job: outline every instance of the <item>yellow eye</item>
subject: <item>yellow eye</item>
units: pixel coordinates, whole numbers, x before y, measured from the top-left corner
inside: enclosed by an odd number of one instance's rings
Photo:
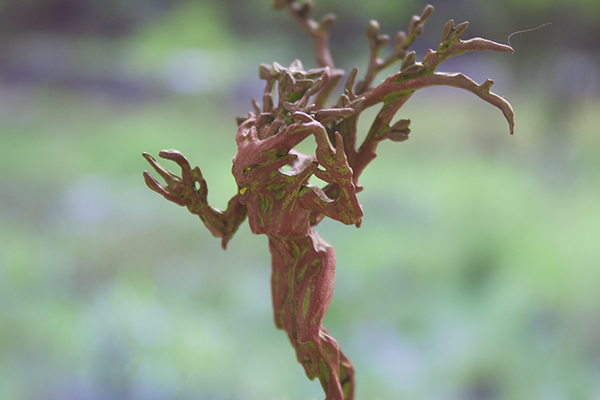
[[[248,188],[246,187],[241,187],[239,191],[240,195],[245,195],[246,191],[247,193]]]
[[[242,172],[245,173],[251,172],[254,169],[260,165],[256,164],[252,164],[254,165],[250,165],[244,168]]]

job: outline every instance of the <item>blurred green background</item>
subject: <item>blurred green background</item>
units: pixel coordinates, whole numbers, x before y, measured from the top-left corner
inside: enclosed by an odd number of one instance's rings
[[[285,13],[272,11],[269,0],[234,1],[124,0],[2,0],[0,12],[0,399],[299,400],[324,398],[318,383],[306,380],[284,333],[273,328],[269,287],[270,261],[265,236],[253,236],[244,224],[225,252],[197,219],[146,188],[140,172],[148,168],[140,153],[172,148],[180,150],[205,173],[213,206],[224,207],[236,188],[229,171],[235,150],[235,117],[251,110],[250,99],[262,95],[257,64],[303,60],[306,67],[315,67],[310,40]],[[365,221],[360,229],[325,220],[317,229],[338,250],[336,295],[324,322],[357,367],[357,399],[516,399],[600,399],[600,6],[597,1],[440,0],[415,48],[418,59],[439,43],[443,24],[450,19],[472,22],[464,38],[480,36],[505,43],[509,33],[551,22],[545,28],[511,38],[516,54],[467,54],[448,61],[439,70],[464,72],[479,82],[495,79],[494,91],[512,101],[517,117],[516,135],[511,137],[500,112],[469,93],[442,88],[419,91],[397,116],[412,119],[412,139],[402,144],[383,142],[378,157],[362,176]],[[315,18],[332,11],[339,16],[332,33],[332,52],[339,68],[366,67],[368,43],[363,34],[370,19],[379,19],[384,33],[394,34],[427,4],[417,0],[318,0]]]

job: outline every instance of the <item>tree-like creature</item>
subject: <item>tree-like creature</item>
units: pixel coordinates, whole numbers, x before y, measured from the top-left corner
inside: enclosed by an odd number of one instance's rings
[[[261,105],[254,99],[254,111],[238,121],[239,127],[236,136],[238,151],[233,160],[232,174],[239,188],[224,211],[214,208],[207,202],[207,185],[198,166],[192,169],[183,154],[173,150],[160,151],[159,155],[178,164],[182,171],[180,177],[163,168],[151,155],[144,153],[145,158],[165,181],[166,185],[159,184],[148,172],[143,172],[146,184],[167,199],[196,214],[215,237],[221,237],[223,249],[247,216],[252,233],[267,235],[272,259],[271,283],[275,325],[286,332],[309,379],[319,378],[327,400],[354,400],[354,368],[333,338],[321,324],[330,303],[334,286],[335,252],[313,229],[325,216],[346,224],[360,226],[363,215],[357,196],[359,175],[375,157],[378,144],[383,140],[403,141],[408,138],[410,120],[402,119],[392,123],[395,114],[416,90],[432,86],[453,86],[467,90],[500,109],[508,121],[512,135],[514,128],[514,113],[509,103],[490,91],[493,80],[478,84],[462,74],[437,73],[436,68],[449,57],[474,50],[513,51],[511,47],[480,38],[460,40],[467,27],[466,22],[455,27],[452,19],[444,28],[441,43],[436,51],[430,49],[420,63],[415,61],[415,52],[407,52],[434,8],[428,4],[420,16],[414,16],[406,32],[399,32],[394,40],[394,52],[384,60],[378,57],[390,38],[379,34],[378,22],[372,21],[367,30],[371,51],[370,62],[364,77],[357,83],[357,68],[348,73],[344,92],[334,106],[326,106],[328,97],[344,75],[343,71],[336,69],[328,48],[328,32],[334,20],[333,15],[327,15],[318,22],[311,19],[312,3],[299,4],[294,0],[275,0],[275,9],[286,9],[314,38],[319,68],[305,70],[299,60],[285,68],[278,64],[260,66],[259,75],[266,83]],[[357,148],[357,122],[362,110],[382,104],[362,144]],[[400,60],[400,71],[373,88],[376,73]],[[314,156],[299,153],[293,148],[312,135],[317,145]],[[313,174],[327,184],[323,189],[308,183]]]

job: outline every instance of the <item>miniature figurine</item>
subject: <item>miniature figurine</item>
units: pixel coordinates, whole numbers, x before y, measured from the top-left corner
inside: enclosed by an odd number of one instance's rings
[[[335,251],[313,229],[325,216],[346,224],[360,226],[363,213],[356,194],[361,189],[357,180],[364,169],[375,157],[378,144],[383,140],[402,141],[408,139],[410,120],[403,119],[391,124],[394,115],[416,90],[435,85],[455,86],[469,91],[502,110],[513,134],[514,115],[510,104],[489,90],[494,81],[488,80],[480,85],[463,75],[434,72],[438,65],[449,57],[473,50],[513,51],[511,47],[479,38],[461,41],[467,22],[454,27],[453,20],[445,26],[442,41],[436,52],[430,49],[421,62],[415,62],[415,52],[407,52],[434,8],[428,5],[420,16],[414,16],[406,33],[400,32],[394,41],[394,52],[384,61],[377,56],[390,38],[379,34],[378,23],[371,21],[367,33],[371,46],[371,58],[365,77],[355,85],[357,68],[348,75],[343,93],[335,106],[326,107],[327,98],[345,73],[335,68],[328,47],[328,31],[335,19],[329,14],[318,23],[310,18],[312,5],[309,1],[300,5],[294,0],[275,0],[275,9],[287,8],[291,14],[314,38],[319,68],[306,71],[299,60],[286,69],[278,64],[260,66],[259,76],[266,81],[262,107],[254,100],[254,111],[240,119],[236,137],[238,151],[233,160],[232,174],[239,188],[224,211],[214,208],[207,202],[207,185],[198,166],[192,169],[183,154],[173,150],[160,151],[159,156],[177,163],[181,169],[181,178],[162,167],[147,153],[142,154],[167,184],[162,186],[145,170],[144,179],[149,188],[198,216],[213,235],[221,238],[223,249],[247,216],[252,233],[267,235],[272,259],[271,283],[275,325],[286,332],[309,379],[319,378],[327,400],[354,400],[354,367],[321,323],[332,298],[334,285]],[[362,110],[383,103],[361,147],[356,148],[357,120]],[[377,72],[401,59],[400,71],[373,88],[372,84]],[[300,153],[293,148],[312,135],[317,145],[314,156]],[[312,174],[328,184],[322,189],[307,183]],[[277,105],[273,98],[277,89]]]

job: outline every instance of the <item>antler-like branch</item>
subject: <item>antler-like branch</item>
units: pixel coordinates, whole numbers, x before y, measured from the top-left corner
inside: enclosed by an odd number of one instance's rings
[[[415,62],[415,52],[409,53],[403,58],[399,72],[386,79],[383,83],[363,94],[362,107],[366,109],[379,103],[384,103],[363,143],[358,150],[354,148],[347,148],[349,162],[354,171],[354,182],[358,185],[358,177],[371,160],[376,157],[375,151],[379,142],[388,138],[397,141],[405,140],[408,136],[410,120],[402,120],[390,128],[390,124],[395,114],[416,90],[432,86],[452,86],[467,90],[500,109],[508,122],[510,134],[514,134],[514,112],[511,106],[506,100],[490,91],[493,81],[488,79],[480,85],[462,74],[435,73],[435,69],[444,61],[453,56],[476,50],[489,50],[505,52],[514,52],[510,46],[479,38],[462,41],[461,37],[467,29],[468,23],[463,23],[455,27],[451,19],[444,28],[441,43],[436,51],[430,50],[421,62]],[[337,128],[342,134],[345,141],[351,142],[348,137],[356,135],[356,120],[359,114],[355,114]],[[345,95],[350,98],[357,96],[349,89],[347,83]],[[427,9],[422,15],[428,16]]]
[[[473,81],[462,74],[456,74],[434,73],[435,69],[446,59],[470,51],[489,50],[505,52],[511,52],[515,51],[509,46],[480,38],[476,38],[465,41],[459,40],[466,27],[466,22],[454,29],[455,34],[446,35],[437,51],[430,50],[420,63],[415,62],[414,52],[407,55],[402,63],[400,72],[387,78],[384,82],[364,95],[365,101],[364,107],[366,108],[383,101],[392,94],[400,94],[404,92],[413,92],[424,87],[445,85],[462,88],[475,94],[487,102],[501,109],[509,124],[510,134],[514,134],[514,113],[512,107],[505,99],[489,91],[495,81],[489,79],[479,86]],[[445,27],[453,26],[452,20]],[[458,30],[463,26],[462,33]]]
[[[441,42],[436,51],[430,49],[420,62],[416,62],[416,53],[407,51],[422,31],[425,23],[434,10],[431,5],[426,6],[420,16],[413,16],[406,33],[399,31],[394,41],[394,50],[386,60],[379,59],[380,50],[390,41],[388,36],[379,34],[379,24],[371,20],[367,33],[371,49],[369,65],[363,79],[355,84],[358,72],[355,67],[348,76],[344,91],[336,105],[330,108],[324,108],[326,98],[342,76],[342,72],[335,69],[328,46],[328,32],[334,20],[333,16],[327,15],[318,23],[310,18],[314,6],[309,0],[298,6],[297,0],[275,0],[275,9],[287,8],[291,14],[311,35],[315,41],[318,64],[323,67],[311,75],[311,71],[303,71],[300,64],[286,69],[274,63],[273,67],[261,66],[261,78],[268,80],[264,98],[263,112],[257,118],[257,127],[264,120],[268,132],[259,136],[267,137],[279,131],[285,123],[286,116],[298,111],[309,114],[326,128],[332,139],[334,131],[340,133],[349,165],[354,171],[353,181],[358,186],[358,178],[364,169],[376,156],[376,148],[382,140],[402,141],[408,139],[410,120],[404,119],[392,124],[393,117],[415,91],[430,86],[453,86],[469,91],[501,110],[509,124],[510,133],[514,134],[514,113],[510,104],[501,97],[491,92],[492,79],[479,84],[462,74],[437,73],[436,69],[442,62],[453,56],[470,51],[489,50],[505,52],[514,52],[510,46],[479,38],[464,41],[460,39],[468,27],[467,21],[455,27],[453,19],[444,26]],[[380,103],[384,103],[361,146],[357,149],[357,133],[358,119],[362,111]],[[374,88],[370,87],[378,73],[398,60],[402,60],[399,71]],[[271,94],[277,82],[279,91],[279,105],[274,109]],[[336,186],[329,186],[323,189],[328,196],[336,197]],[[310,105],[309,98],[314,95],[315,103]],[[318,223],[319,216],[315,214],[313,223]],[[259,107],[254,105],[258,113]]]

